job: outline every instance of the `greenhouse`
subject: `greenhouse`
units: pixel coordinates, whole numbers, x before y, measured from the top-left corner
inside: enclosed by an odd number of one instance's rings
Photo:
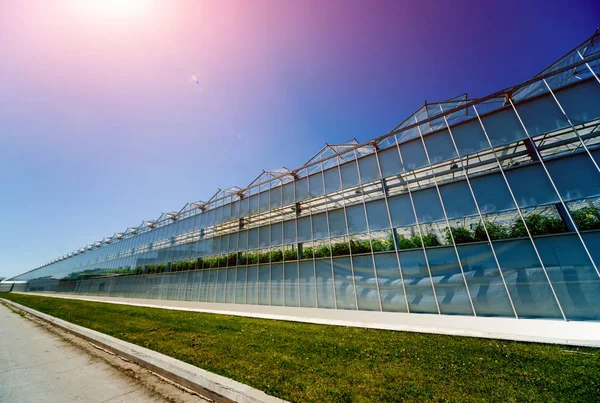
[[[354,139],[338,144],[327,144],[300,168],[264,170],[250,185],[219,190],[210,200],[193,202],[60,257],[8,280],[26,282],[25,291],[236,304],[448,315],[587,321],[600,321],[600,34],[596,34],[529,80],[481,98],[469,98],[466,94],[441,102],[427,102],[390,132],[362,144]]]

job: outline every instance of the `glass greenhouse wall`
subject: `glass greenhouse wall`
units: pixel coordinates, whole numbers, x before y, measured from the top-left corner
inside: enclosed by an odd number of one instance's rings
[[[527,82],[476,100],[463,95],[440,103],[427,103],[389,133],[361,145],[356,140],[326,146],[301,168],[265,171],[247,187],[221,190],[207,202],[188,203],[181,209],[95,243],[13,278],[28,281],[27,290],[92,295],[335,309],[591,321],[600,321],[600,64],[600,36],[595,35]]]

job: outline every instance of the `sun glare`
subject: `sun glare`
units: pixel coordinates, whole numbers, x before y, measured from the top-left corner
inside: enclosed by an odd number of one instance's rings
[[[153,0],[78,0],[72,3],[73,11],[92,17],[100,19],[127,19],[131,20],[146,16],[152,11],[155,1]]]

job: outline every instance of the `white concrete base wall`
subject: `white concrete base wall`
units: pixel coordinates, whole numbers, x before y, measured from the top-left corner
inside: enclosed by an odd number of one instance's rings
[[[600,322],[561,321],[557,320],[501,318],[443,315],[360,311],[252,305],[165,300],[126,298],[39,293],[44,296],[158,308],[240,316],[320,324],[440,334],[559,344],[596,347],[600,347]]]

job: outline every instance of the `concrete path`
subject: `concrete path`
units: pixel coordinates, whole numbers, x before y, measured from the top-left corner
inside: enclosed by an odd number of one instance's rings
[[[52,403],[81,402],[164,402],[163,398],[152,393],[100,359],[93,357],[43,328],[11,311],[5,306],[0,304],[0,403],[22,403],[35,402]]]

